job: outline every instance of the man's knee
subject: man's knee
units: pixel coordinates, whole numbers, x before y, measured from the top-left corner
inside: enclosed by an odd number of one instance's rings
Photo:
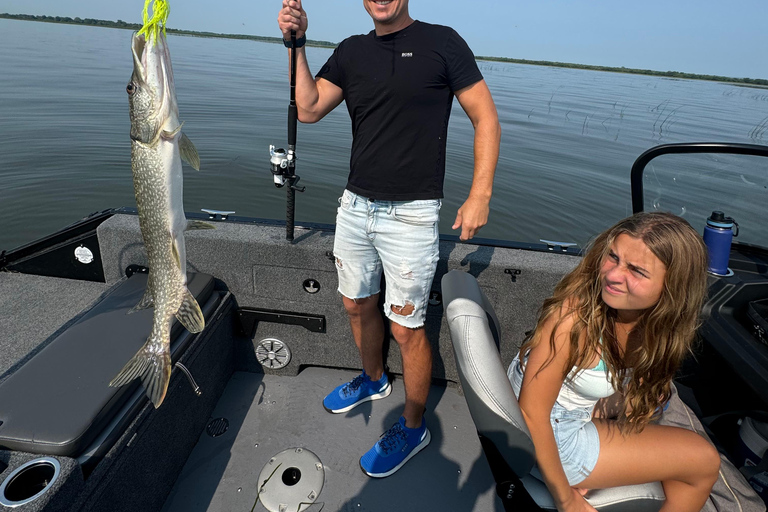
[[[389,323],[392,336],[399,345],[409,344],[422,339],[426,339],[424,332],[424,327],[414,328],[408,328],[393,321]]]
[[[376,294],[368,297],[352,299],[342,295],[342,300],[347,313],[352,316],[358,316],[371,312],[369,311],[378,309],[378,294]]]

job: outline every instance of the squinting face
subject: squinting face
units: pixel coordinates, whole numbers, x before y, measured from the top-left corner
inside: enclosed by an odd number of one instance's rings
[[[625,234],[620,234],[614,241],[608,254],[604,257],[600,272],[602,291],[602,298],[606,304],[620,312],[628,320],[637,317],[640,312],[653,306],[657,303],[662,293],[666,271],[666,267],[650,250],[643,241]]]
[[[408,0],[363,0],[365,8],[375,22],[386,25],[395,23],[404,16],[408,17]]]

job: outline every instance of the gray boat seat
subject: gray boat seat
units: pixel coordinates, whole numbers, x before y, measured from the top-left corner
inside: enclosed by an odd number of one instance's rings
[[[446,319],[449,326],[458,372],[467,403],[478,433],[484,440],[484,444],[490,442],[504,461],[519,479],[538,506],[545,510],[556,510],[555,504],[544,483],[536,475],[534,445],[501,359],[494,337],[494,329],[498,338],[502,340],[496,313],[474,277],[466,272],[453,270],[442,278],[442,290]],[[597,510],[609,512],[657,512],[666,500],[660,482],[590,491],[585,498]]]
[[[150,308],[127,314],[142,298],[147,282],[147,274],[138,273],[120,282],[89,310],[53,339],[38,353],[0,384],[0,448],[34,453],[76,457],[93,442],[124,408],[141,385],[138,379],[120,388],[108,387],[109,383],[145,342],[151,330],[154,309]],[[215,297],[213,277],[205,274],[189,274],[188,287],[199,303],[206,317],[211,313]],[[172,360],[177,360],[187,343],[181,341],[186,330],[175,319],[171,335]]]

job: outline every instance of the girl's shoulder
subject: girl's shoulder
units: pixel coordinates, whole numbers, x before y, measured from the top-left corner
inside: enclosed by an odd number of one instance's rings
[[[558,324],[558,331],[565,329],[569,330],[579,321],[580,315],[580,308],[578,299],[575,297],[569,297],[563,301],[559,308],[555,309],[549,319],[555,324]]]

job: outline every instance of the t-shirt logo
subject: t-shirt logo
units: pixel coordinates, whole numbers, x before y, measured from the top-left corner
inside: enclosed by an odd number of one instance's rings
[[[406,57],[412,57],[413,55],[413,53],[411,52],[402,52],[401,57],[405,58]]]

